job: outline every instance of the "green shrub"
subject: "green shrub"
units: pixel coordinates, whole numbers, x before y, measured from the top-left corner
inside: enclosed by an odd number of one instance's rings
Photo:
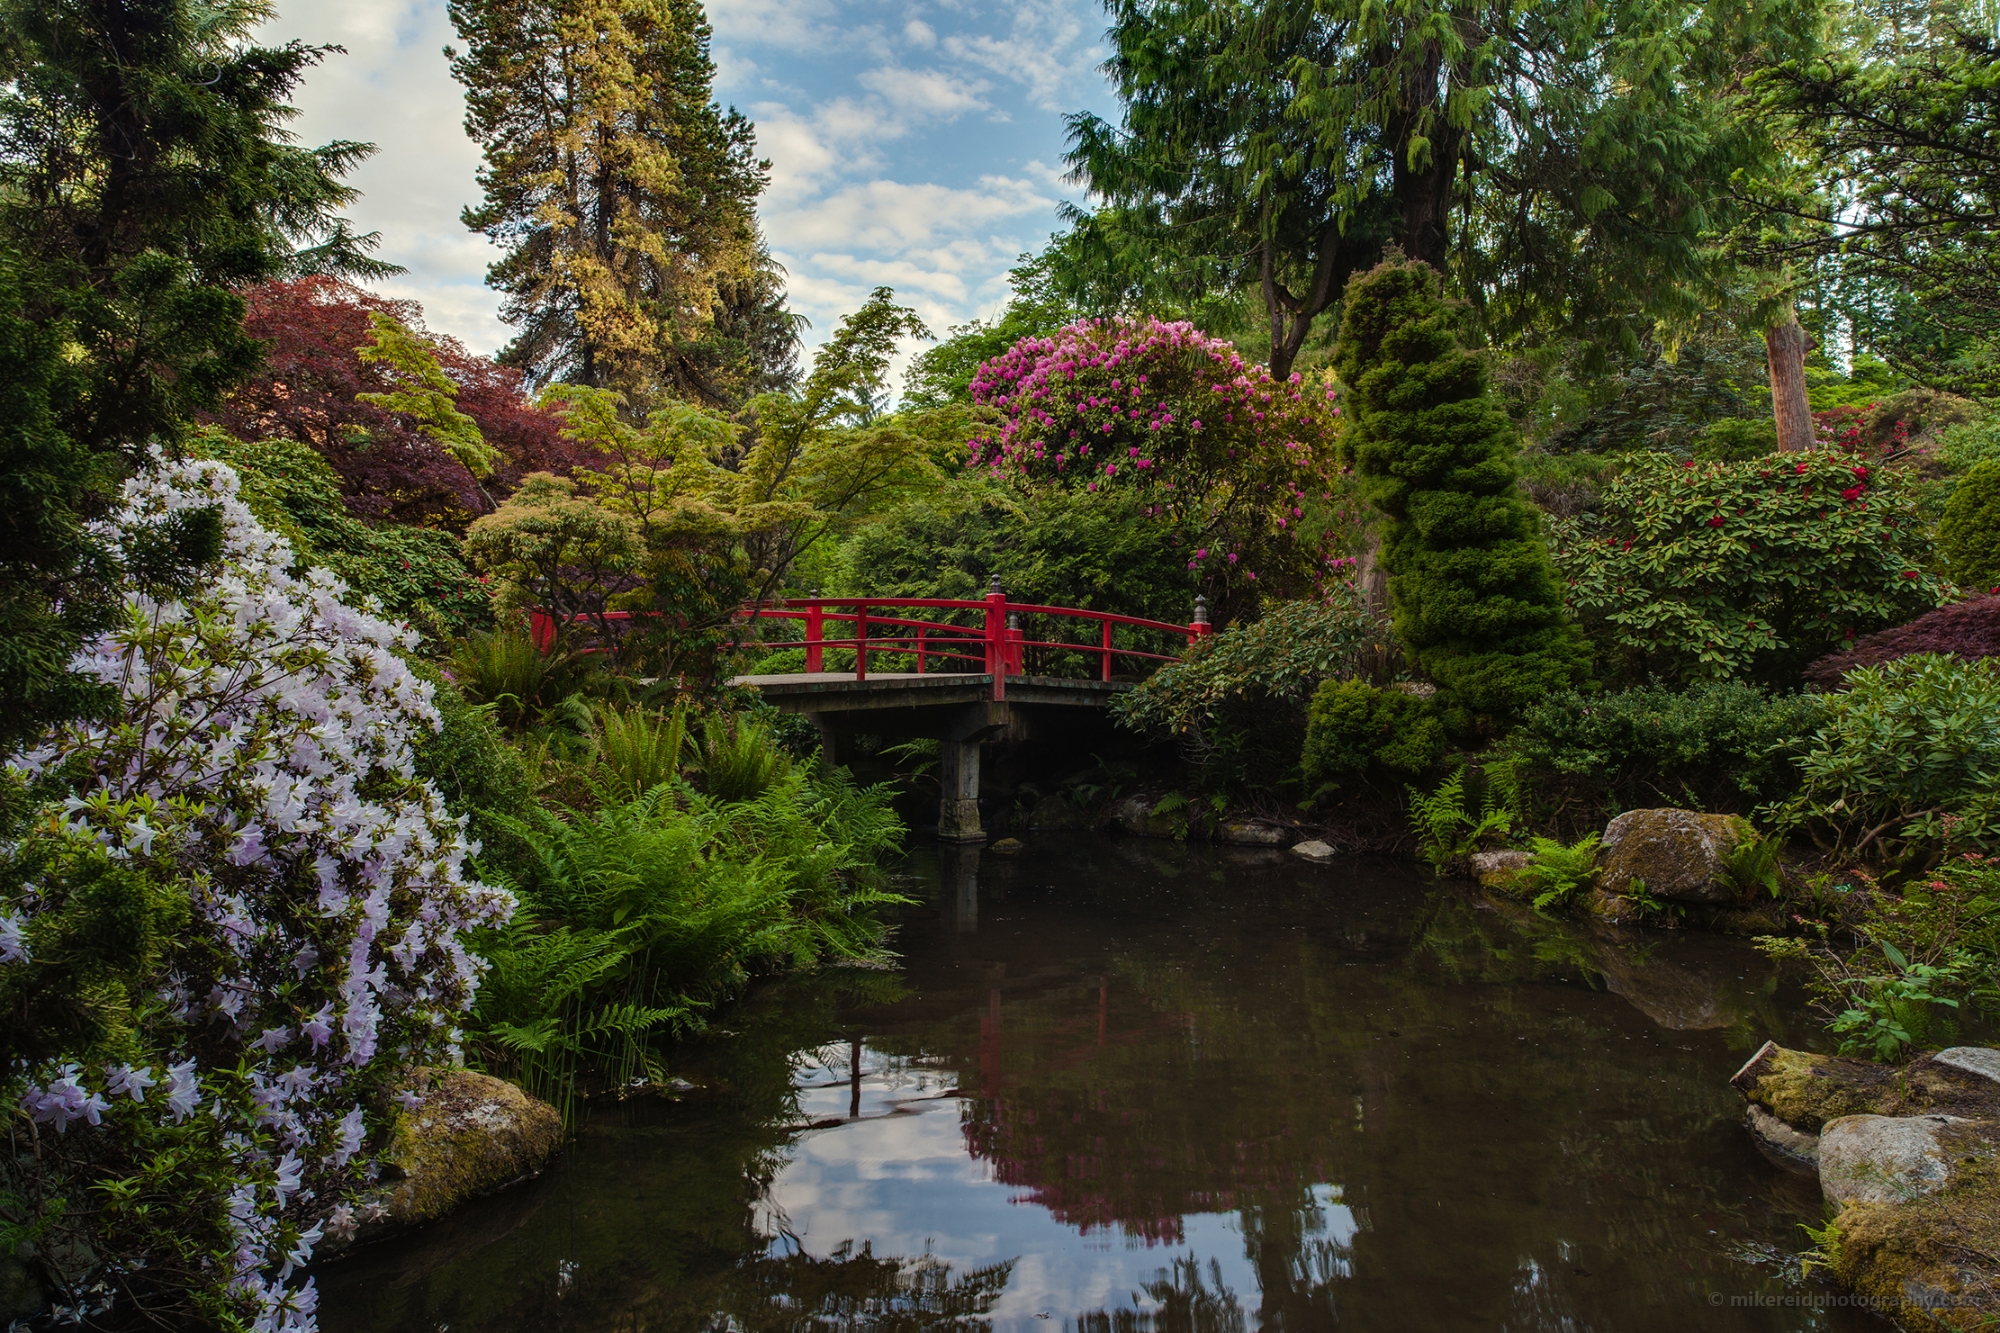
[[[416,776],[433,781],[453,813],[469,816],[472,832],[491,852],[505,837],[492,816],[520,816],[532,797],[532,782],[520,752],[510,745],[493,719],[491,705],[474,705],[442,670],[429,662],[411,661],[411,672],[432,683],[441,725],[436,733],[421,736],[415,747]]]
[[[579,1079],[618,1083],[660,1073],[658,1041],[698,1026],[704,1009],[733,994],[755,973],[827,959],[874,957],[885,931],[874,909],[903,900],[888,892],[878,862],[898,848],[902,832],[883,789],[857,789],[842,770],[790,769],[751,800],[722,803],[676,783],[565,821],[545,808],[506,823],[530,854],[511,886],[521,902],[511,925],[478,947],[490,963],[468,1034],[483,1061],[567,1108]]]
[[[590,775],[601,793],[612,799],[633,799],[677,777],[688,741],[687,710],[684,701],[665,714],[635,706],[621,709],[603,705],[596,711],[591,737]]]
[[[190,442],[192,455],[229,462],[239,474],[241,498],[260,521],[287,538],[293,547],[295,572],[311,565],[330,569],[358,593],[376,597],[387,617],[409,623],[432,645],[493,625],[493,605],[486,587],[463,561],[460,541],[450,533],[434,529],[387,524],[374,528],[352,516],[343,500],[340,479],[320,454],[304,443],[283,439],[243,442],[210,428]]]
[[[1385,777],[1401,783],[1420,777],[1434,769],[1448,748],[1444,727],[1432,700],[1396,689],[1381,689],[1357,680],[1326,681],[1314,695],[1309,709],[1301,767],[1307,786],[1319,790],[1352,790],[1371,781]]]
[[[1527,787],[1549,813],[1577,810],[1589,821],[1634,809],[1669,804],[1714,812],[1746,812],[1761,804],[1784,800],[1797,791],[1800,779],[1794,760],[1825,716],[1825,702],[1817,695],[1770,695],[1758,687],[1728,682],[1699,682],[1679,691],[1653,686],[1601,694],[1566,692],[1541,700],[1526,711],[1519,726],[1500,743],[1499,754],[1515,762]]]
[[[1370,501],[1383,515],[1381,566],[1387,573],[1396,633],[1406,653],[1440,687],[1440,705],[1456,730],[1511,717],[1538,697],[1573,684],[1587,673],[1590,648],[1567,617],[1536,514],[1517,488],[1518,433],[1487,386],[1483,360],[1458,344],[1459,313],[1444,300],[1437,270],[1395,256],[1348,285],[1336,360],[1351,424],[1344,442]]]
[[[1938,529],[1938,544],[1952,578],[1970,590],[2000,592],[2000,459],[1988,458],[1977,463],[1961,480],[1946,505]]]
[[[1194,787],[1209,794],[1265,789],[1293,781],[1299,770],[1299,748],[1306,725],[1306,704],[1315,688],[1328,677],[1355,673],[1387,635],[1352,588],[1343,588],[1327,601],[1300,600],[1272,605],[1261,620],[1220,632],[1199,643],[1184,661],[1167,665],[1111,705],[1114,718],[1130,730],[1175,738],[1193,769]]]
[[[1605,487],[1599,512],[1551,525],[1556,564],[1569,584],[1569,601],[1612,665],[1632,678],[1747,679],[1790,685],[1806,664],[1853,636],[1911,619],[1948,599],[1949,587],[1933,574],[1930,539],[1896,473],[1875,471],[1855,456],[1817,449],[1803,454],[1778,454],[1742,463],[1697,463],[1653,455],[1634,456],[1625,472]]]
[[[1990,851],[2000,848],[2000,660],[1921,654],[1850,672],[1846,691],[1829,697],[1827,720],[1815,733],[1801,759],[1801,792],[1774,810],[1779,829],[1806,829],[1827,850],[1852,859],[1886,857],[1929,864],[1953,847]]]

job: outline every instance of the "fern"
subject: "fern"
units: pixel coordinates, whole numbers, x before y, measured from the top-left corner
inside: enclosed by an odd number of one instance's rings
[[[1419,842],[1419,853],[1440,875],[1491,839],[1507,837],[1515,821],[1518,790],[1513,781],[1512,766],[1493,764],[1482,774],[1484,791],[1477,816],[1468,810],[1467,781],[1469,767],[1463,763],[1428,796],[1413,787],[1409,788],[1411,822]]]
[[[1529,840],[1530,861],[1517,875],[1515,884],[1520,890],[1535,893],[1531,904],[1539,910],[1565,903],[1576,891],[1591,880],[1594,874],[1599,835],[1591,834],[1568,847],[1556,840],[1536,836]]]

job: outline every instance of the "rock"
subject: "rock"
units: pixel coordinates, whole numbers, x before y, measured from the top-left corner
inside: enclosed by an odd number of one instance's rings
[[[1169,817],[1154,814],[1155,799],[1145,795],[1134,795],[1120,800],[1113,805],[1108,815],[1109,822],[1122,831],[1137,836],[1170,838],[1182,836],[1182,832]]]
[[[1337,851],[1324,841],[1310,840],[1293,845],[1289,850],[1294,854],[1304,859],[1317,863],[1325,863],[1334,860],[1338,855]]]
[[[986,850],[989,854],[1005,856],[1009,856],[1017,854],[1025,849],[1025,844],[1017,839],[1009,837],[1001,839],[989,845]]]
[[[1086,809],[1061,794],[1041,798],[1026,815],[1025,827],[1031,830],[1070,830],[1088,827],[1091,821]]]
[[[1510,886],[1515,875],[1529,864],[1532,858],[1530,853],[1517,850],[1474,852],[1469,859],[1473,875],[1483,886],[1504,890]]]
[[[1929,1056],[1921,1056],[1899,1069],[1868,1061],[1789,1050],[1767,1041],[1730,1080],[1749,1101],[1764,1107],[1797,1130],[1817,1134],[1829,1121],[1851,1115],[1903,1116],[1940,1114],[1970,1119],[2000,1119],[2000,1084]]]
[[[1800,1133],[1761,1106],[1752,1103],[1747,1109],[1745,1123],[1754,1143],[1767,1159],[1783,1169],[1809,1176],[1818,1175],[1819,1140],[1817,1136]]]
[[[433,1074],[433,1085],[418,1108],[399,1117],[382,1160],[385,1184],[364,1201],[363,1222],[356,1240],[370,1241],[443,1216],[468,1200],[536,1173],[562,1145],[564,1124],[556,1109],[505,1081],[463,1069]]]
[[[17,1319],[25,1320],[44,1311],[48,1303],[39,1283],[27,1265],[11,1254],[0,1252],[0,1319],[7,1319],[10,1325]]]
[[[1946,1123],[1925,1131],[1896,1131],[1916,1155],[1917,1175],[1903,1179],[1911,1197],[1892,1201],[1857,1201],[1843,1209],[1831,1224],[1830,1245],[1822,1245],[1837,1276],[1912,1333],[1971,1333],[2000,1325],[2000,1146],[2000,1121]],[[1943,1164],[1944,1179],[1933,1179],[1932,1153],[1916,1141],[1922,1132]],[[1887,1179],[1895,1180],[1899,1164],[1893,1157],[1878,1163]],[[1827,1153],[1823,1142],[1823,1177]]]
[[[1641,924],[1646,917],[1647,909],[1623,894],[1610,892],[1600,887],[1592,891],[1586,905],[1591,913],[1610,924],[1622,926]]]
[[[1253,846],[1282,847],[1289,844],[1292,836],[1289,830],[1271,825],[1249,822],[1232,822],[1221,825],[1216,831],[1215,841],[1233,844]]]
[[[1848,1115],[1827,1122],[1819,1137],[1818,1168],[1822,1191],[1829,1204],[1842,1209],[1858,1203],[1906,1203],[1944,1188],[1951,1178],[1950,1146],[1940,1135],[1948,1126],[1968,1123],[1950,1116],[1893,1117],[1874,1115]]]
[[[1602,839],[1597,884],[1611,893],[1622,894],[1637,879],[1653,898],[1682,902],[1719,903],[1735,901],[1742,895],[1725,867],[1728,854],[1754,833],[1740,817],[1702,814],[1669,808],[1628,811],[1611,821]]]
[[[1970,1073],[2000,1083],[2000,1050],[1986,1047],[1954,1047],[1938,1052],[1933,1058],[1938,1064]]]

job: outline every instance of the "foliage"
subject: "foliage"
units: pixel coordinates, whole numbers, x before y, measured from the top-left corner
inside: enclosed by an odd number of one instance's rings
[[[881,789],[858,790],[840,770],[788,769],[754,797],[735,802],[699,795],[678,781],[567,821],[543,807],[505,823],[530,853],[515,888],[522,905],[513,925],[482,946],[492,965],[470,1032],[484,1058],[539,1093],[568,1106],[579,1077],[619,1083],[659,1075],[657,1038],[696,1027],[705,1008],[735,992],[758,970],[874,955],[884,933],[872,909],[903,900],[884,890],[876,860],[895,850],[902,832]]]
[[[648,407],[667,395],[735,407],[758,374],[790,360],[797,336],[771,296],[772,266],[759,238],[753,210],[769,166],[754,157],[754,129],[746,118],[711,102],[710,30],[697,0],[550,4],[540,0],[452,0],[448,11],[465,48],[450,53],[452,72],[467,91],[467,132],[483,148],[482,205],[465,210],[464,222],[503,248],[487,280],[506,297],[501,317],[520,330],[502,357],[539,384],[561,381],[618,391]]]
[[[1864,636],[1842,651],[1818,660],[1804,673],[1808,683],[1827,689],[1840,688],[1844,675],[1859,667],[1877,665],[1919,653],[1948,654],[1968,659],[2000,656],[2000,596],[1988,595],[1946,605],[1895,628]]]
[[[961,476],[864,523],[842,546],[828,593],[977,600],[996,576],[1012,601],[1106,611],[1170,623],[1185,623],[1191,618],[1195,585],[1184,561],[1158,539],[1137,496],[1123,491],[1014,490],[979,476]]]
[[[215,422],[240,440],[289,440],[316,450],[338,474],[348,509],[365,521],[445,526],[457,530],[492,507],[490,492],[509,492],[525,475],[539,471],[567,474],[591,452],[564,437],[557,417],[530,404],[521,391],[521,376],[424,329],[416,304],[382,298],[331,278],[311,277],[257,285],[245,293],[244,329],[264,343],[264,363],[213,413]]]
[[[1674,680],[1751,678],[1789,684],[1808,661],[1847,638],[1916,615],[1948,600],[1949,587],[1930,572],[1929,538],[1892,473],[1872,469],[1854,455],[1812,450],[1731,464],[1639,456],[1605,489],[1599,513],[1553,524],[1551,541],[1573,608],[1627,674],[1652,673]]]
[[[589,670],[588,659],[576,650],[559,645],[545,653],[517,623],[511,621],[492,631],[476,632],[455,643],[447,664],[454,683],[473,704],[491,708],[502,723],[516,728],[539,723],[584,689]]]
[[[1768,211],[1807,224],[1785,230],[1784,258],[1834,257],[1852,279],[1894,297],[1858,303],[1862,321],[1856,332],[1918,379],[1950,374],[1952,343],[1996,332],[1994,290],[2000,267],[1989,221],[2000,193],[2000,177],[1987,146],[2000,120],[1993,78],[1995,59],[1990,17],[1973,6],[1948,2],[1927,6],[1919,22],[1893,14],[1857,16],[1849,40],[1770,65],[1751,81],[1752,110],[1799,138],[1815,164],[1812,193],[1787,192],[1783,180],[1750,182]],[[1928,338],[1896,337],[1898,319],[1919,323]]]
[[[1047,338],[1027,339],[983,367],[971,386],[975,402],[991,410],[971,439],[968,466],[1036,487],[1133,492],[1225,622],[1254,605],[1260,587],[1271,596],[1300,596],[1315,591],[1337,565],[1309,527],[1306,505],[1330,497],[1336,472],[1333,445],[1339,425],[1331,387],[1321,382],[1277,381],[1261,368],[1246,366],[1233,347],[1185,325],[1145,321],[1080,321]]]
[[[1324,681],[1311,699],[1302,758],[1302,773],[1307,784],[1321,792],[1347,790],[1385,777],[1400,783],[1426,775],[1439,764],[1449,745],[1433,699],[1397,689],[1382,689],[1357,679]]]
[[[231,1326],[310,1327],[312,1288],[292,1278],[321,1236],[353,1227],[352,1201],[368,1179],[365,1146],[412,1067],[454,1058],[456,1016],[468,1006],[479,971],[460,935],[505,921],[512,899],[464,876],[465,833],[436,788],[414,776],[411,742],[438,721],[429,690],[396,655],[413,645],[406,632],[344,604],[341,584],[320,570],[294,579],[287,545],[254,521],[222,463],[161,464],[126,484],[123,507],[100,534],[129,560],[152,529],[193,511],[216,515],[223,534],[223,561],[167,598],[128,588],[120,621],[89,644],[79,669],[113,689],[119,704],[101,719],[61,725],[12,765],[42,804],[7,853],[0,894],[7,1102],[17,1108],[5,1184],[53,1238],[36,1251],[58,1291],[71,1292],[94,1251],[122,1294],[157,1320]]]
[[[1438,683],[1439,703],[1454,730],[1511,718],[1536,699],[1570,684],[1587,671],[1589,649],[1566,615],[1534,513],[1517,491],[1516,431],[1488,392],[1482,360],[1458,345],[1455,313],[1442,297],[1437,271],[1396,256],[1349,285],[1336,368],[1348,389],[1349,435],[1343,442],[1370,500],[1384,517],[1381,554],[1399,642],[1414,664]]]
[[[643,537],[638,522],[588,496],[573,479],[538,472],[524,479],[519,489],[494,512],[475,521],[466,537],[465,552],[472,565],[498,578],[498,608],[504,613],[547,612],[560,642],[568,644],[586,621],[608,638],[611,634],[604,614],[615,608],[618,595],[638,587]]]
[[[590,757],[593,782],[600,792],[629,801],[677,778],[688,742],[687,704],[682,700],[666,715],[640,707],[621,709],[601,706],[595,714]]]
[[[413,746],[413,773],[436,788],[451,812],[467,819],[469,833],[489,858],[505,834],[494,821],[495,816],[519,816],[533,796],[533,783],[521,752],[511,743],[495,721],[496,705],[474,703],[443,669],[426,661],[410,660],[409,671],[430,686],[439,721],[435,733],[420,737]]]
[[[885,287],[847,319],[816,355],[812,374],[797,392],[760,395],[751,406],[756,432],[745,441],[726,416],[672,402],[653,410],[642,427],[627,421],[620,396],[595,389],[561,385],[547,394],[571,436],[598,454],[595,470],[578,478],[590,488],[562,498],[563,522],[579,531],[627,532],[617,561],[553,563],[516,597],[527,602],[555,591],[582,607],[617,604],[645,612],[626,657],[662,675],[708,675],[743,602],[767,600],[782,587],[797,562],[877,510],[925,487],[937,476],[931,459],[952,416],[882,417],[888,363],[899,339],[923,328]]]
[[[727,719],[713,716],[704,722],[698,749],[697,763],[705,793],[716,801],[731,802],[755,800],[789,776],[793,765],[765,727],[748,715],[738,714]]]
[[[1074,322],[1082,312],[1052,288],[1050,257],[1025,257],[1009,274],[1014,295],[998,318],[990,322],[978,318],[949,328],[943,340],[914,357],[906,374],[900,404],[904,410],[938,409],[955,404],[969,406],[973,401],[972,384],[982,364],[1000,358],[1024,338],[1051,337],[1063,326]]]
[[[1630,342],[1631,312],[1685,313],[1685,293],[1703,274],[1702,236],[1730,215],[1729,177],[1767,155],[1759,124],[1732,116],[1727,96],[1746,62],[1774,47],[1788,51],[1811,30],[1809,7],[1775,4],[1437,0],[1383,7],[1355,1],[1245,0],[1219,8],[1186,0],[1113,3],[1109,63],[1124,122],[1117,129],[1086,113],[1071,117],[1069,164],[1107,205],[1075,220],[1085,260],[1114,270],[1151,309],[1225,292],[1244,293],[1267,325],[1273,373],[1287,375],[1320,313],[1339,302],[1350,277],[1376,263],[1386,242],[1453,274],[1491,324],[1586,330],[1593,345]]]
[[[1578,889],[1590,883],[1595,873],[1599,835],[1592,832],[1570,846],[1544,836],[1528,838],[1529,862],[1516,873],[1512,888],[1533,895],[1532,904],[1538,911],[1566,903]]]
[[[2000,594],[2000,460],[1986,459],[1973,466],[1960,481],[1946,506],[1938,528],[1938,548],[1953,579],[1965,588]]]
[[[370,150],[354,142],[297,148],[282,127],[293,113],[284,101],[325,50],[294,44],[272,49],[251,40],[262,6],[178,0],[14,0],[0,8],[0,346],[0,650],[0,749],[10,749],[51,722],[80,715],[104,699],[67,668],[82,641],[115,618],[120,575],[81,524],[113,505],[118,482],[154,442],[174,446],[191,422],[257,361],[257,344],[241,327],[242,304],[234,289],[293,264],[370,273],[373,237],[355,237],[335,211],[353,195],[339,178]],[[214,555],[212,543],[184,551],[189,566]]]
[[[1439,875],[1464,861],[1490,839],[1506,839],[1519,817],[1519,787],[1513,771],[1504,764],[1492,764],[1479,771],[1469,788],[1468,777],[1476,772],[1463,762],[1428,796],[1414,787],[1408,788],[1411,824],[1419,840],[1419,853]],[[1473,789],[1477,790],[1477,807],[1473,806]]]
[[[1262,619],[1200,639],[1182,662],[1169,664],[1112,702],[1113,716],[1131,729],[1183,735],[1213,724],[1231,701],[1248,700],[1300,707],[1332,678],[1359,672],[1365,655],[1379,644],[1382,629],[1354,588],[1341,586],[1327,601],[1303,600],[1272,605]]]
[[[1772,695],[1757,687],[1731,682],[1698,682],[1678,691],[1656,685],[1598,694],[1567,691],[1536,702],[1523,713],[1519,726],[1500,742],[1499,753],[1516,764],[1525,784],[1549,807],[1580,806],[1586,821],[1632,809],[1668,804],[1715,812],[1744,812],[1762,803],[1784,800],[1798,790],[1797,757],[1825,715],[1826,705],[1815,695]]]
[[[190,454],[226,462],[238,473],[241,498],[260,523],[285,537],[293,550],[296,573],[313,566],[327,568],[359,593],[376,599],[384,616],[411,624],[433,645],[491,625],[494,609],[488,588],[465,564],[458,539],[440,530],[389,525],[374,528],[354,518],[342,500],[339,479],[317,451],[283,437],[245,444],[210,427],[190,440]]]
[[[1892,892],[1863,875],[1841,889],[1864,905],[1853,923],[1854,947],[1842,949],[1833,940],[1761,939],[1757,943],[1773,956],[1802,959],[1813,967],[1812,992],[1832,1031],[1842,1037],[1841,1052],[1888,1060],[1903,1059],[1916,1048],[1949,1044],[1956,1035],[1959,1010],[2000,1013],[2000,860],[1964,853]]]
[[[1803,827],[1827,850],[1852,859],[1887,854],[1903,859],[1933,860],[1943,848],[2000,848],[2000,662],[1920,654],[1850,673],[1846,692],[1829,697],[1828,714],[1800,761],[1802,790],[1775,810],[1780,830]]]

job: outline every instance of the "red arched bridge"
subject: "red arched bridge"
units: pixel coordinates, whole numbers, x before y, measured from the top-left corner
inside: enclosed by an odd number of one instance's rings
[[[988,741],[1022,740],[1064,708],[1099,708],[1211,633],[1204,598],[1196,597],[1193,621],[1184,625],[1082,609],[1010,602],[995,579],[984,599],[848,597],[789,599],[746,606],[738,615],[748,646],[767,652],[803,650],[803,672],[739,675],[730,683],[756,689],[771,705],[812,719],[831,758],[845,729],[934,738],[941,742],[939,837],[971,843],[985,839],[978,810],[980,746]],[[531,631],[544,650],[554,644],[555,619],[537,611]],[[798,637],[768,638],[778,622],[798,628]],[[630,613],[610,613],[605,619],[626,619]]]

